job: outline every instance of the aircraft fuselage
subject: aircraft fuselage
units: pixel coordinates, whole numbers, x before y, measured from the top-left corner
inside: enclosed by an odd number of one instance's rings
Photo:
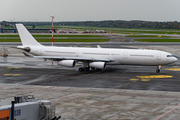
[[[102,58],[111,59],[115,61],[113,62],[109,62],[109,64],[131,65],[153,65],[155,66],[160,65],[164,65],[172,63],[178,60],[170,54],[171,53],[155,50],[151,50],[133,49],[116,49],[98,48],[87,48],[69,47],[48,47],[44,46],[40,47],[33,47],[35,46],[29,48],[31,48],[30,54],[31,53],[38,56],[50,56],[77,57],[85,57],[98,58]]]

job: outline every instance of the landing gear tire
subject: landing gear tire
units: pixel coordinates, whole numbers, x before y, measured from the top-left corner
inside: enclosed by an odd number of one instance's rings
[[[92,68],[91,66],[91,70],[96,70],[96,68]]]
[[[156,73],[160,73],[160,69],[158,69],[157,68]]]
[[[84,67],[80,67],[79,70],[79,72],[88,71],[91,69],[88,67],[82,68]]]
[[[91,69],[89,67],[85,67],[84,70],[85,71],[89,71]]]
[[[79,68],[79,72],[85,71],[84,70],[84,68]]]

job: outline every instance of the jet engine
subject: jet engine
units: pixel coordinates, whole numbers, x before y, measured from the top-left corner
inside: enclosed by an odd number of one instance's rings
[[[89,63],[89,66],[93,68],[103,69],[106,68],[106,63],[104,62],[93,62]]]
[[[28,52],[32,51],[31,50],[31,48],[29,47],[25,47],[24,50]]]
[[[73,60],[62,60],[58,62],[58,65],[68,67],[74,67],[75,65],[75,61]]]

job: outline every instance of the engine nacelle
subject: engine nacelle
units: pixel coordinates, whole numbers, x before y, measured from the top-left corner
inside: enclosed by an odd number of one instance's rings
[[[95,68],[102,69],[106,68],[106,63],[104,62],[93,62],[89,63],[89,66]]]
[[[75,65],[75,61],[73,60],[62,60],[58,62],[58,65],[68,67],[74,67]]]

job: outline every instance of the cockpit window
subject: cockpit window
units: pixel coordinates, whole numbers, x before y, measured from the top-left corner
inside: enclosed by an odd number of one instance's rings
[[[167,57],[173,57],[173,55],[167,55]]]

